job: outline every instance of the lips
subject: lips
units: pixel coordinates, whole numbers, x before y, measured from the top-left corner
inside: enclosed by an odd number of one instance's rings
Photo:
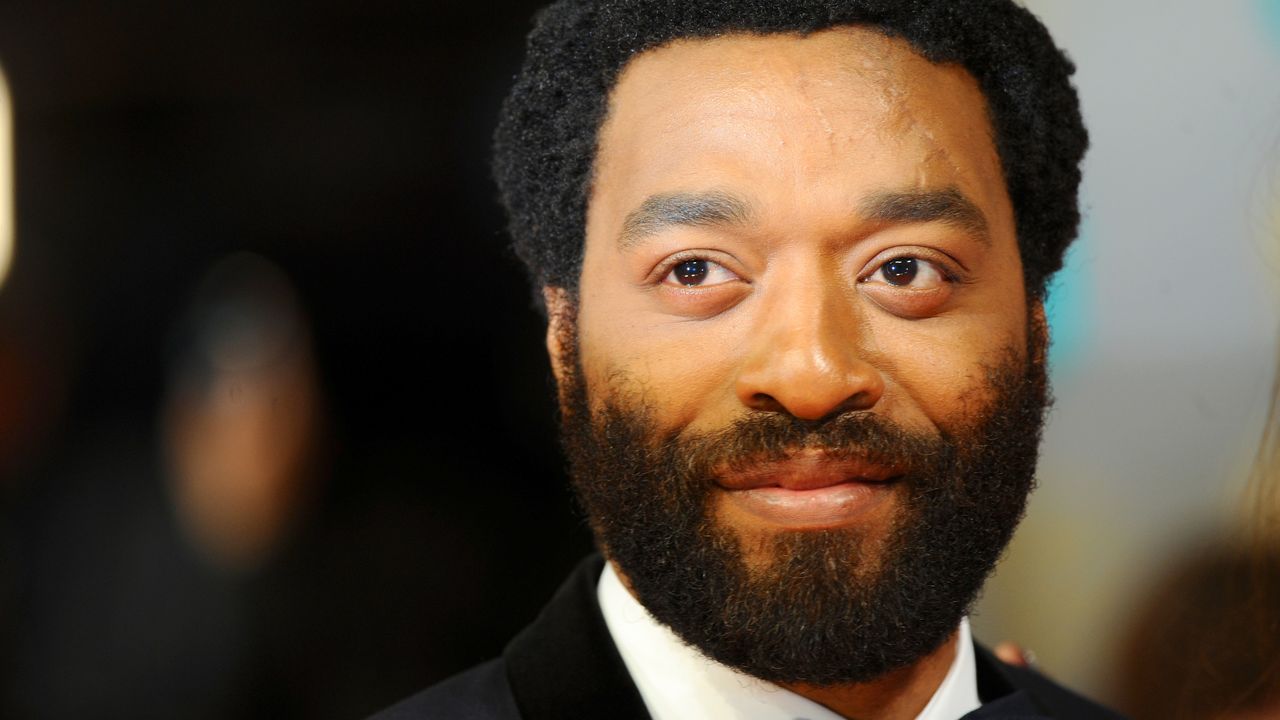
[[[821,451],[803,451],[780,461],[766,462],[718,475],[716,482],[721,487],[730,506],[767,525],[791,529],[818,529],[845,526],[857,523],[891,496],[897,480],[903,474],[901,469],[860,460],[832,458]]]
[[[792,455],[781,461],[765,462],[721,474],[715,482],[727,490],[747,490],[771,486],[796,491],[813,490],[848,482],[882,483],[894,480],[902,474],[902,470],[892,466],[877,464],[862,460],[833,458],[821,450],[806,450]]]

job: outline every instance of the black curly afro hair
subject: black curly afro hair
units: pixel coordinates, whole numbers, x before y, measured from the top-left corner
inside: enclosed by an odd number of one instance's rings
[[[494,173],[509,217],[514,249],[530,271],[535,291],[548,284],[576,293],[584,243],[586,211],[599,130],[606,115],[609,93],[630,58],[679,38],[707,38],[737,33],[810,33],[839,25],[862,25],[905,40],[934,63],[958,63],[975,77],[986,97],[1016,221],[1026,287],[1032,297],[1042,297],[1049,277],[1061,267],[1065,250],[1077,234],[1079,165],[1089,142],[1070,77],[1075,68],[1036,17],[1010,0],[561,0],[540,12],[528,40],[525,63],[502,109],[494,144]]]

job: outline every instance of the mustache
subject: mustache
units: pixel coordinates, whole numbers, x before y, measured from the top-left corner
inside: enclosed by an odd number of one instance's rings
[[[835,461],[855,461],[903,468],[911,473],[935,465],[950,456],[953,448],[945,437],[906,429],[898,423],[869,411],[855,411],[816,421],[798,419],[788,414],[754,411],[722,429],[701,433],[677,433],[665,438],[661,450],[682,476],[692,479],[707,479],[719,471],[739,472],[759,463],[781,462],[802,452],[819,452]]]

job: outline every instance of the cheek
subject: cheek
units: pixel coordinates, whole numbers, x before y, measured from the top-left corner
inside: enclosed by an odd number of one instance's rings
[[[987,409],[995,389],[990,386],[988,371],[1006,365],[1011,352],[1020,357],[1025,355],[1024,320],[1016,323],[1004,316],[958,320],[934,319],[880,333],[880,350],[884,356],[895,414],[908,423],[918,419],[935,429],[948,430],[967,424]]]
[[[621,314],[609,312],[610,303],[602,303],[580,315],[579,337],[582,364],[590,398],[597,399],[607,397],[631,404],[642,402],[653,414],[653,418],[661,428],[694,429],[717,426],[721,414],[729,413],[724,398],[732,396],[732,378],[740,343],[731,330],[713,323],[683,322],[649,316],[633,306]]]
[[[727,313],[711,321],[691,320],[657,312],[647,294],[620,270],[621,261],[593,244],[589,235],[581,279],[578,321],[580,355],[590,399],[614,398],[621,402],[644,402],[661,428],[671,429],[714,427],[733,412],[725,398],[732,398],[733,373],[743,348],[742,333],[747,330],[740,312]]]
[[[931,424],[944,429],[951,419],[965,413],[966,398],[972,397],[975,389],[981,387],[982,373],[978,358],[972,355],[958,353],[955,348],[929,344],[915,350],[897,365],[896,381]]]

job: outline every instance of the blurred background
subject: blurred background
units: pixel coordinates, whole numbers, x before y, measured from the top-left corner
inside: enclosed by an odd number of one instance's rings
[[[1045,432],[1038,487],[1027,518],[974,617],[980,637],[1012,637],[1034,649],[1047,671],[1101,697],[1120,702],[1134,680],[1124,666],[1135,627],[1163,601],[1154,596],[1189,565],[1235,552],[1225,548],[1250,514],[1245,490],[1272,394],[1280,326],[1280,0],[1235,0],[1212,4],[1186,0],[1026,0],[1077,64],[1076,81],[1092,143],[1084,164],[1082,233],[1050,293],[1052,379],[1057,400]],[[1143,646],[1147,666],[1169,655],[1196,655],[1188,626],[1164,627],[1169,647]],[[1227,607],[1198,606],[1202,626],[1214,612],[1240,612]],[[1231,591],[1221,583],[1211,591],[1225,598]],[[1267,716],[1280,718],[1280,701]],[[1230,559],[1212,561],[1219,572]],[[1280,620],[1280,600],[1270,614]]]
[[[590,543],[568,500],[556,446],[541,328],[520,268],[507,251],[487,169],[488,143],[500,99],[519,63],[533,3],[182,2],[58,3],[19,0],[0,4],[0,57],[12,101],[16,241],[0,300],[0,717],[350,718],[363,716],[439,678],[494,655],[536,612]]]
[[[210,2],[57,3],[11,0],[0,5],[0,65],[8,84],[0,105],[0,717],[357,718],[501,650],[591,544],[569,498],[555,441],[541,323],[505,239],[487,168],[489,136],[536,3]],[[1052,296],[1056,406],[1047,432],[1041,484],[1027,521],[974,619],[982,638],[1017,640],[1035,650],[1050,675],[1112,699],[1125,637],[1160,578],[1239,522],[1242,494],[1275,373],[1280,304],[1280,0],[1028,1],[1080,66],[1077,80],[1094,144],[1085,166],[1084,231]]]

